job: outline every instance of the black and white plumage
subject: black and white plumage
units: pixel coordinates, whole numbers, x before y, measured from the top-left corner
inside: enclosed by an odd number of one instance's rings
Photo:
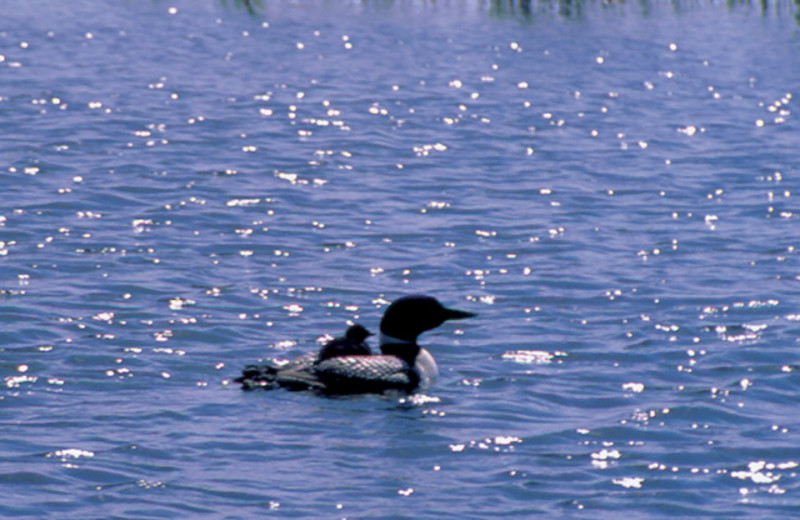
[[[437,327],[448,320],[471,318],[475,313],[446,308],[432,296],[414,295],[397,299],[386,310],[380,324],[380,355],[352,355],[348,352],[324,358],[316,353],[305,354],[280,367],[257,365],[249,365],[236,381],[242,383],[244,389],[280,387],[295,390],[314,390],[329,394],[378,393],[390,390],[409,392],[426,387],[433,382],[438,375],[438,368],[432,355],[417,344],[417,338],[422,333]]]

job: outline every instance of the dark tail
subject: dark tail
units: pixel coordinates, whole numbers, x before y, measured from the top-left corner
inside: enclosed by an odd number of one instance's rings
[[[278,371],[276,367],[267,365],[248,365],[242,371],[242,375],[232,381],[242,384],[242,390],[267,389],[271,389],[277,387],[276,379],[276,375]]]

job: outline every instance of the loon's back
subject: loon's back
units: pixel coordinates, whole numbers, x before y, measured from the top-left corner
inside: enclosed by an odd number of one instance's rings
[[[415,388],[419,382],[419,377],[406,362],[397,357],[389,355],[374,355],[372,356],[349,356],[334,358],[319,363],[316,367],[317,376],[323,381],[329,393],[372,393],[395,389],[409,391]]]
[[[264,388],[269,389],[281,387],[291,390],[314,390],[329,394],[378,393],[390,390],[410,391],[419,384],[420,379],[416,372],[404,361],[396,356],[386,355],[356,356],[342,356],[319,361],[316,354],[306,354],[279,368],[266,365],[252,365],[247,367],[236,381],[242,383],[244,389]]]

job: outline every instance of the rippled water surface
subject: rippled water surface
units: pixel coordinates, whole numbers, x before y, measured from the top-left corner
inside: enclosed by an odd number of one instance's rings
[[[0,516],[7,518],[617,518],[792,518],[800,508],[800,348],[800,211],[799,32],[793,4],[651,3],[375,2],[221,2],[205,1],[148,2],[31,0],[6,6],[0,25],[0,433]],[[331,398],[288,392],[242,392],[231,380],[246,363],[287,359],[309,351],[356,320],[375,330],[388,301],[408,293],[427,293],[480,317],[446,325],[422,337],[443,372],[435,387],[408,399],[374,396]]]

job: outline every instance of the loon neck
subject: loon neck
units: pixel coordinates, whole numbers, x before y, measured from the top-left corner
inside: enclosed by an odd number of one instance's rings
[[[381,349],[386,345],[416,345],[416,342],[397,338],[381,332],[379,338],[380,344]]]
[[[421,350],[419,346],[415,342],[401,339],[381,333],[380,338],[380,345],[381,353],[385,355],[389,355],[397,357],[403,360],[410,365],[414,366],[417,357]]]

